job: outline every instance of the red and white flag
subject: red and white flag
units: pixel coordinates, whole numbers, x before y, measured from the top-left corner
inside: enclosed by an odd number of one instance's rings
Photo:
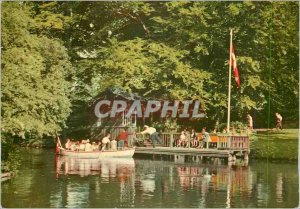
[[[239,74],[236,61],[236,57],[235,56],[233,44],[232,45],[231,60],[232,65],[233,67],[235,80],[237,84],[238,87],[240,87],[240,81]]]

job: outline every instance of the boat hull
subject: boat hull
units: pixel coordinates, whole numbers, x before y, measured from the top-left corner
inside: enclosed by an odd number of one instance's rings
[[[135,149],[134,148],[132,149],[127,149],[115,151],[110,150],[104,151],[93,151],[89,152],[85,151],[73,151],[62,149],[59,150],[59,154],[63,156],[66,156],[78,158],[92,159],[107,158],[132,158],[134,154]]]

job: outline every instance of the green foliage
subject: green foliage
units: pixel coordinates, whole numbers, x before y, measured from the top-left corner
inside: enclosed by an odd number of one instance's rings
[[[289,40],[294,44],[290,44],[291,55],[298,50],[298,46],[294,30],[298,21],[295,14],[292,18],[288,18],[289,9],[294,14],[298,8],[298,4],[257,2],[256,3],[250,2],[237,3],[219,2],[215,3],[207,2],[198,2],[194,4],[186,3],[180,5],[179,11],[186,11],[183,15],[177,13],[178,7],[173,6],[167,9],[173,11],[167,20],[165,26],[171,30],[172,36],[169,36],[172,42],[176,39],[184,42],[188,41],[197,44],[201,43],[201,48],[209,52],[198,53],[194,55],[200,57],[195,61],[200,66],[205,65],[204,69],[215,72],[212,78],[219,83],[221,92],[226,92],[225,85],[227,77],[226,64],[223,58],[227,56],[228,44],[228,34],[227,32],[230,27],[234,27],[234,44],[241,76],[241,89],[237,91],[234,87],[232,93],[232,102],[235,112],[232,117],[241,118],[249,110],[257,112],[266,107],[266,99],[268,95],[269,85],[271,85],[271,96],[277,103],[286,104],[283,97],[277,99],[278,89],[291,89],[293,87],[286,85],[282,86],[272,83],[268,80],[269,75],[268,68],[271,60],[273,71],[271,77],[275,80],[284,75],[277,70],[281,68],[286,68],[289,64],[285,62],[277,62],[280,58],[275,58],[280,54],[275,50],[281,43],[274,41],[278,38],[284,40],[285,43]],[[194,18],[195,14],[201,14],[206,21],[202,21],[186,24],[186,20],[190,16]],[[296,75],[296,71],[293,70],[297,65],[292,64],[291,69],[286,73]],[[181,43],[180,46],[192,51],[193,47],[187,44]],[[297,94],[290,93],[292,99],[297,106]],[[191,34],[191,31],[200,35],[194,37],[184,34],[186,33]],[[276,104],[271,108],[275,110],[279,108],[284,111]],[[210,34],[201,40],[201,34]],[[272,60],[266,59],[271,51]],[[285,61],[289,60],[288,55],[283,55]],[[285,32],[288,27],[290,31],[289,35]],[[269,44],[269,38],[272,39],[271,48]],[[287,48],[283,42],[281,48]],[[199,13],[199,8],[206,12]],[[291,60],[297,60],[297,58],[292,56]],[[294,88],[299,84],[293,83]],[[275,22],[273,16],[277,17]],[[289,36],[294,33],[293,38]],[[205,24],[208,20],[210,24]],[[281,34],[280,38],[276,34]],[[189,37],[187,40],[183,37]],[[223,69],[218,71],[215,69]]]
[[[35,28],[35,22],[30,16],[30,11],[27,6],[19,3],[9,2],[3,3],[2,24],[2,29],[3,33],[2,40],[2,96],[2,107],[1,111],[2,121],[2,131],[11,135],[26,138],[35,136],[40,138],[44,135],[54,136],[56,130],[61,130],[70,112],[70,102],[68,97],[71,86],[67,79],[71,74],[72,67],[66,52],[66,48],[58,41],[42,35],[38,35],[34,32]]]
[[[64,27],[69,38],[64,42],[72,51],[71,55],[78,67],[77,81],[81,99],[88,101],[108,86],[116,86],[123,87],[128,91],[137,92],[150,97],[159,97],[183,98],[194,94],[201,99],[210,119],[216,121],[222,121],[226,119],[228,76],[229,28],[234,28],[234,43],[241,80],[241,88],[237,89],[232,78],[232,120],[241,120],[250,112],[256,114],[257,126],[266,126],[269,92],[271,96],[271,116],[276,112],[281,112],[288,120],[298,120],[292,112],[298,112],[298,21],[298,12],[299,4],[295,2],[125,2],[107,2],[77,3],[60,3],[58,7],[65,15],[72,9],[72,22]],[[145,73],[145,77],[141,77],[141,73]],[[114,77],[117,82],[111,82]],[[182,81],[175,76],[181,77]],[[200,74],[195,72],[199,70]]]
[[[140,39],[134,39],[129,41],[119,42],[113,38],[107,47],[102,47],[97,52],[99,58],[89,62],[92,65],[96,65],[97,72],[94,72],[96,77],[103,77],[98,85],[106,88],[111,87],[119,87],[129,92],[137,92],[139,95],[152,98],[163,98],[182,99],[186,98],[208,100],[209,93],[204,90],[206,83],[209,83],[210,74],[199,69],[192,68],[189,64],[182,61],[185,51],[175,50],[160,43],[150,42]],[[88,65],[87,69],[91,69]]]
[[[162,131],[160,132],[167,131],[165,132],[176,131],[174,132],[178,131],[179,127],[178,123],[177,122],[176,117],[175,119],[171,118],[168,118],[164,121],[156,121],[151,124],[151,126],[157,129],[157,131]]]
[[[10,146],[10,151],[8,155],[7,159],[3,160],[1,160],[1,172],[11,172],[15,174],[18,173],[19,166],[21,165],[20,160],[21,162],[20,156],[18,152],[19,152],[16,148],[12,150]],[[4,147],[3,149],[5,149]]]
[[[1,172],[8,172],[17,173],[20,165],[20,157],[19,152],[14,142],[13,138],[7,138],[7,135],[2,132],[1,135]]]
[[[239,130],[245,130],[247,128],[246,124],[243,123],[238,121],[233,121],[235,122],[231,122],[230,125],[236,129]]]
[[[226,118],[228,79],[229,29],[234,28],[233,40],[241,81],[241,88],[237,89],[232,78],[231,112],[233,121],[243,121],[247,113],[254,115],[254,125],[266,127],[268,115],[268,100],[270,95],[271,118],[275,112],[281,112],[285,120],[298,120],[299,92],[298,84],[299,2],[247,2],[19,2],[4,2],[2,10],[2,127],[4,132],[24,138],[40,138],[44,135],[53,135],[54,131],[63,129],[67,125],[75,130],[83,127],[90,122],[89,111],[90,105],[96,100],[98,95],[110,87],[117,87],[140,95],[147,98],[168,99],[200,99],[210,121],[225,122]]]
[[[242,131],[244,134],[247,128],[247,125],[245,123],[238,121],[231,121],[230,124],[230,129],[234,128],[236,132],[240,133]],[[220,132],[224,131],[222,130],[227,127],[227,123],[222,123],[220,124],[216,127],[219,132]]]

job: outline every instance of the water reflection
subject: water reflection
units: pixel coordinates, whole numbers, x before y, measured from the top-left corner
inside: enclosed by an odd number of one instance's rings
[[[59,157],[55,159],[53,153],[29,157],[24,162],[20,175],[11,181],[2,184],[2,206],[7,207],[21,208],[28,207],[82,207],[87,208],[92,207],[99,208],[104,207],[108,208],[135,207],[139,208],[146,207],[180,207],[184,208],[193,207],[221,208],[266,207],[296,207],[299,199],[298,186],[298,172],[296,164],[284,164],[259,162],[248,166],[228,165],[220,162],[214,163],[209,162],[189,163],[180,164],[168,161],[158,161],[134,159],[79,159],[64,157]]]
[[[155,174],[147,174],[143,176],[142,176],[140,180],[141,188],[141,189],[143,192],[143,194],[149,196],[147,195],[153,196],[153,194],[155,190]]]
[[[276,198],[278,202],[282,202],[283,186],[283,180],[282,173],[278,173],[276,176]]]
[[[61,190],[61,194],[52,193],[50,201],[51,201],[51,207],[68,207],[72,208],[77,207],[90,207],[89,199],[93,196],[100,198],[95,200],[105,204],[106,200],[102,199],[106,197],[108,202],[112,196],[119,195],[119,204],[124,205],[128,207],[128,204],[132,206],[134,195],[134,179],[135,163],[133,158],[116,158],[94,159],[81,159],[68,157],[64,156],[65,157],[56,157],[56,178],[59,180],[64,180],[67,176],[67,181],[64,181]],[[98,179],[92,179],[95,181],[80,181],[74,177],[90,177],[92,176],[98,176]],[[112,188],[106,188],[103,184],[115,184]]]
[[[121,181],[125,180],[129,176],[134,172],[135,164],[133,158],[114,158],[92,159],[81,159],[63,156],[64,157],[60,157],[56,156],[56,177],[59,178],[59,175],[78,175],[82,177],[92,175],[100,175],[103,179],[110,178],[116,178]]]
[[[163,193],[163,198],[177,199],[182,203],[189,200],[184,194],[189,194],[195,197],[189,205],[193,207],[222,207],[226,208],[239,207],[261,207],[278,206],[283,203],[283,195],[284,191],[282,174],[278,172],[276,179],[276,184],[274,190],[269,189],[275,185],[271,185],[271,179],[265,176],[260,176],[259,173],[250,166],[238,166],[219,164],[177,164],[170,162],[153,162],[149,161],[146,163],[138,162],[136,173],[149,173],[149,167],[154,167],[154,163],[156,168],[153,172],[158,175],[149,174],[136,178],[136,181],[140,182],[140,198],[145,201],[143,196],[150,195],[157,199],[158,194]],[[273,201],[269,198],[272,194]]]

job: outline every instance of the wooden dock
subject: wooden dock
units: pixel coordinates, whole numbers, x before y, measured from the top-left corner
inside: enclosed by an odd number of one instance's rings
[[[248,163],[248,155],[244,154],[249,153],[242,150],[228,150],[208,149],[186,148],[175,147],[169,148],[171,147],[164,147],[158,146],[154,148],[152,147],[136,147],[134,156],[136,157],[145,156],[143,155],[150,156],[155,160],[165,160],[165,159],[173,161],[177,163],[194,162],[201,162],[209,160],[218,161],[222,159],[226,161],[230,164],[235,163],[237,159],[237,155],[243,158],[243,162],[246,166]]]
[[[223,158],[228,158],[231,152],[229,151],[231,150],[227,150],[207,149],[187,148],[175,147],[171,147],[173,148],[167,147],[158,147],[154,148],[150,147],[136,147],[135,153],[138,154],[146,154],[165,155],[181,155],[200,156],[218,157]]]
[[[235,161],[237,157],[242,156],[245,161],[248,161],[248,155],[250,152],[250,139],[248,135],[239,135],[217,134],[211,134],[211,142],[207,143],[205,148],[198,148],[186,147],[188,148],[178,147],[174,146],[174,142],[177,140],[181,133],[161,133],[160,136],[162,140],[161,146],[152,147],[152,143],[148,140],[142,135],[137,136],[144,142],[144,147],[136,147],[135,155],[137,156],[141,154],[147,155],[158,156],[164,155],[171,156],[175,159],[174,160],[192,156],[192,158],[196,159],[205,157],[214,158],[225,158],[229,162]]]
[[[156,159],[168,158],[176,160],[181,159],[191,158],[197,161],[200,159],[210,158],[219,159],[225,160],[229,162],[234,162],[237,158],[242,157],[244,161],[248,161],[248,156],[250,152],[250,138],[248,133],[237,133],[233,134],[229,133],[210,133],[210,141],[206,143],[204,148],[193,148],[192,146],[190,137],[188,137],[188,147],[178,147],[178,141],[180,137],[181,133],[175,132],[162,132],[158,134],[161,139],[161,144],[155,148],[152,147],[152,143],[148,135],[141,134],[131,130],[129,131],[128,144],[131,147],[136,146],[135,156],[144,155],[152,155],[153,159],[158,158]],[[197,133],[197,142],[200,143],[203,139],[202,133]],[[113,135],[117,136],[123,127],[118,127],[120,128],[116,129]],[[107,132],[105,129],[103,133]]]

